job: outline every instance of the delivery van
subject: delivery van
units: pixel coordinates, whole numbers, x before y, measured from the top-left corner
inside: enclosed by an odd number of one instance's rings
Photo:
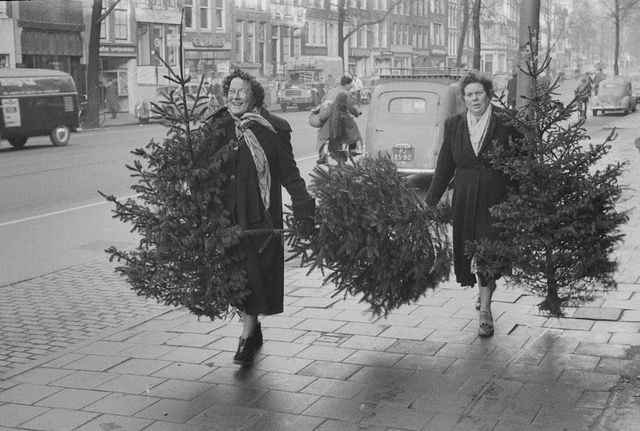
[[[63,146],[68,143],[71,131],[78,129],[78,117],[79,105],[78,96],[74,82],[70,75],[60,71],[41,69],[0,69],[0,139],[6,139],[14,148],[22,148],[26,143],[28,138],[34,136],[49,136],[54,146]]]

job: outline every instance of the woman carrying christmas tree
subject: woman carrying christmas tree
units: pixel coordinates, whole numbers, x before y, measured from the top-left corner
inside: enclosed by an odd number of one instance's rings
[[[509,145],[509,139],[520,135],[515,129],[506,125],[502,118],[502,111],[490,103],[493,87],[492,81],[479,73],[471,72],[461,79],[459,89],[466,106],[466,112],[450,117],[445,123],[443,142],[439,154],[434,177],[426,196],[426,203],[435,207],[454,175],[452,211],[453,215],[453,236],[454,268],[457,281],[463,286],[474,286],[477,280],[479,287],[479,324],[478,335],[483,336],[492,336],[494,331],[491,309],[492,295],[496,286],[496,278],[477,271],[477,264],[482,262],[477,256],[469,256],[465,251],[466,244],[480,239],[497,237],[498,233],[493,225],[493,220],[488,209],[506,199],[509,178],[492,167],[490,155],[497,146]]]
[[[310,223],[315,210],[315,201],[308,192],[295,161],[291,143],[291,128],[287,121],[271,114],[263,106],[265,92],[254,76],[235,68],[222,82],[222,91],[227,100],[227,106],[217,111],[210,121],[214,146],[231,145],[231,150],[222,167],[228,178],[224,186],[223,205],[230,213],[231,221],[246,231],[261,229],[282,229],[283,223],[281,187],[285,187],[290,195],[295,219]],[[243,365],[250,365],[258,348],[262,345],[263,339],[258,316],[275,314],[283,312],[284,280],[284,247],[280,236],[266,233],[258,235],[242,236],[241,245],[244,253],[249,293],[242,304],[237,304],[243,315],[243,328],[234,362]]]

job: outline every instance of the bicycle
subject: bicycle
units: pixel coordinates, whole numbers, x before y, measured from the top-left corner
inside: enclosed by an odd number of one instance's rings
[[[82,129],[86,128],[87,122],[87,114],[86,116],[88,102],[86,96],[83,96],[80,102],[80,107],[78,117],[79,128]],[[105,123],[106,119],[106,111],[100,108],[98,120],[101,127]]]

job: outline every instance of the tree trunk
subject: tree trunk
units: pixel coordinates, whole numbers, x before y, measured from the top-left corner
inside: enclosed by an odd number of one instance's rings
[[[338,23],[337,27],[338,35],[338,55],[342,60],[343,71],[346,70],[344,50],[345,41],[344,38],[344,27],[346,15],[346,0],[338,0]]]
[[[527,52],[532,49],[537,51],[537,42],[539,39],[539,28],[540,0],[530,0],[521,2],[520,9],[519,51],[521,56],[518,60],[521,67],[528,56]],[[522,70],[518,69],[517,76],[517,84],[516,105],[518,109],[528,102],[520,96],[532,97],[535,91],[534,84],[534,79],[526,74]],[[530,37],[532,37],[534,42],[534,47],[530,46]]]
[[[461,31],[458,43],[457,57],[456,62],[456,67],[462,67],[462,57],[464,49],[469,19],[469,0],[463,0],[463,18]]]
[[[99,57],[100,35],[100,26],[99,19],[101,15],[102,7],[102,0],[93,0],[88,51],[87,74],[87,101],[86,114],[87,116],[86,127],[91,128],[99,126],[99,114],[101,99],[101,91],[99,85]]]
[[[614,4],[615,10],[615,14],[614,18],[615,22],[615,36],[614,59],[614,76],[619,76],[619,62],[620,40],[620,33],[621,21],[620,12],[621,14],[619,0],[615,0]]]
[[[473,7],[472,18],[474,45],[473,68],[477,70],[481,70],[481,43],[480,22],[481,0],[475,0]]]

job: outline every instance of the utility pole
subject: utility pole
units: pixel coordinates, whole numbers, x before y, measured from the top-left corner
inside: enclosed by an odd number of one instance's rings
[[[534,55],[537,56],[538,52],[540,4],[540,0],[527,0],[520,2],[519,46],[519,53],[518,64],[526,70],[524,66],[527,57],[527,52],[532,49],[535,50]],[[518,68],[517,75],[517,88],[516,107],[519,108],[527,103],[521,96],[533,97],[534,91],[534,82],[533,77],[528,76]],[[529,46],[530,38],[531,34],[533,37],[534,46]]]

